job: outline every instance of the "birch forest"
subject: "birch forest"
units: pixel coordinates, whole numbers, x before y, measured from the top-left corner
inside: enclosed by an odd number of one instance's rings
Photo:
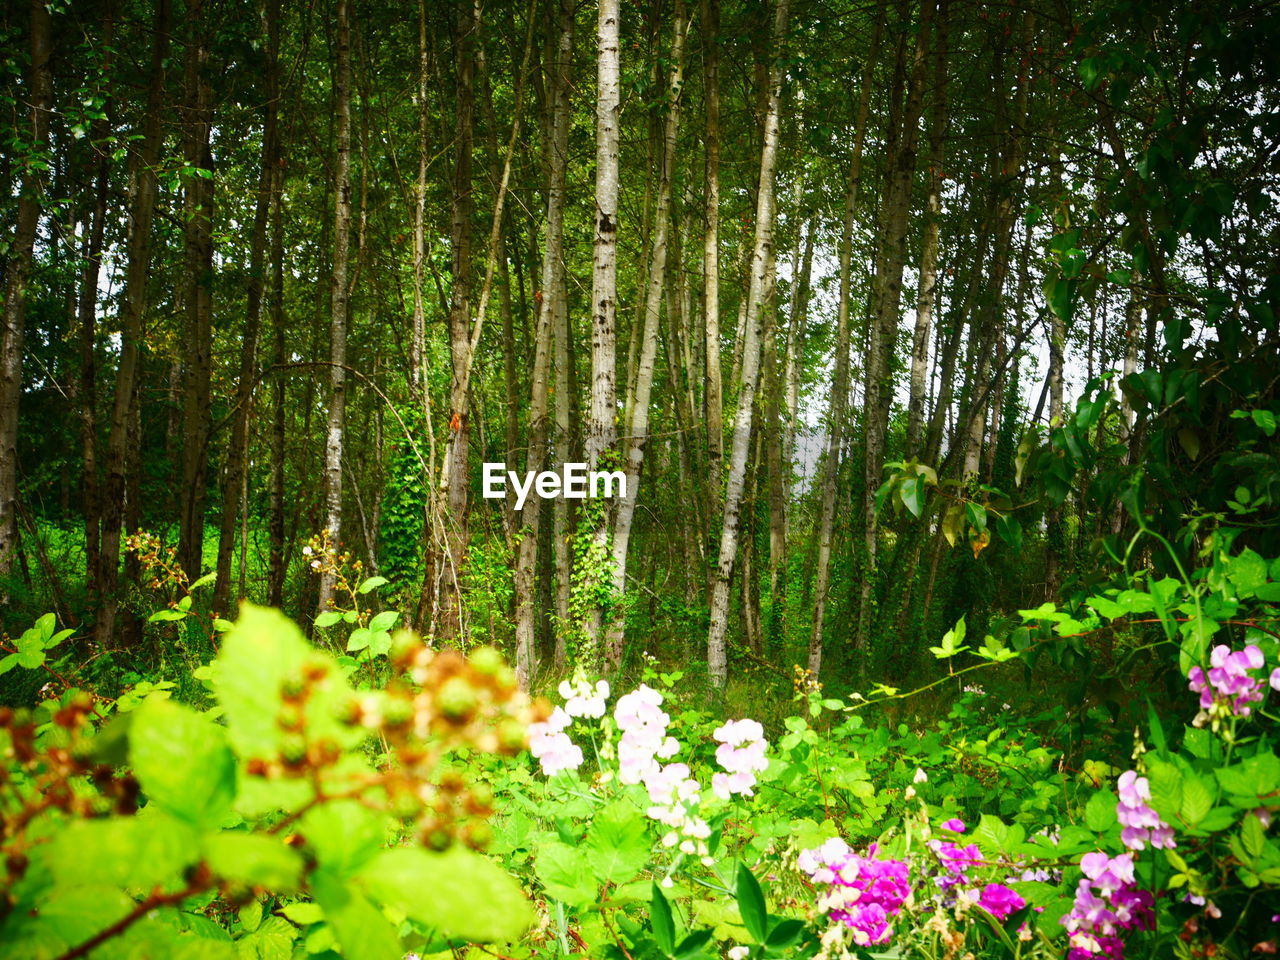
[[[1131,934],[1136,957],[1242,957],[1274,952],[1280,841],[1267,832],[1280,788],[1274,740],[1280,657],[1280,17],[1271,3],[1233,0],[9,0],[0,6],[0,674],[1,848],[0,957],[197,957],[243,957],[437,955],[513,958],[581,953],[616,959],[1121,956]],[[870,914],[815,898],[853,861],[907,884]],[[376,871],[307,838],[356,834],[392,822]],[[82,844],[112,893],[90,897],[59,867]],[[187,859],[152,861],[143,833],[181,820]],[[695,751],[675,764],[661,736],[638,768],[630,724],[665,731]],[[1070,897],[1077,883],[1128,906],[1105,924]],[[455,851],[459,889],[428,908],[402,891],[443,884]],[[982,847],[983,886],[941,852]]]

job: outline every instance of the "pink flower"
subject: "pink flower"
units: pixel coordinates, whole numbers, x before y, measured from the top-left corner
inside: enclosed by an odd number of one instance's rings
[[[957,818],[952,818],[941,824],[940,828],[954,833],[961,834],[965,832],[966,826],[963,821]]]
[[[1002,921],[1006,919],[1013,913],[1025,907],[1025,900],[1017,893],[1007,886],[994,883],[988,883],[981,890],[978,901],[979,905],[998,920]]]
[[[550,777],[563,770],[575,770],[583,763],[583,755],[580,748],[571,741],[565,731],[571,722],[571,717],[561,708],[557,707],[546,722],[529,724],[530,752],[539,762],[544,775]]]

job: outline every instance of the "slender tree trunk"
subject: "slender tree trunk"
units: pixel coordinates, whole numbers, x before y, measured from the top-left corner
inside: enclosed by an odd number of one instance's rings
[[[204,538],[212,368],[213,226],[214,189],[210,141],[212,122],[212,96],[209,81],[209,33],[205,0],[195,0],[184,13],[192,34],[187,41],[185,74],[186,98],[186,160],[189,165],[184,185],[184,232],[186,287],[187,352],[183,390],[183,439],[181,465],[179,562],[193,580],[201,574]]]
[[[655,370],[661,308],[666,282],[672,192],[677,160],[677,140],[683,77],[683,51],[689,21],[683,0],[676,0],[673,41],[670,52],[669,104],[664,128],[662,166],[654,218],[645,303],[643,331],[636,370],[634,392],[628,397],[629,427],[625,445],[626,492],[617,503],[612,543],[613,589],[616,597],[621,598],[625,591],[627,555],[649,427],[650,402]],[[610,624],[606,647],[606,660],[613,670],[621,664],[624,623],[620,605]]]
[[[597,30],[596,166],[592,288],[591,397],[585,452],[588,469],[594,472],[607,462],[616,440],[617,236],[618,227],[620,74],[619,59],[619,0],[599,0]],[[589,555],[591,564],[602,565],[609,552],[609,511],[600,503],[594,506]],[[598,658],[605,609],[593,604],[584,623],[586,647],[582,657],[589,663]],[[601,581],[608,575],[600,569],[582,570],[584,581]]]
[[[863,153],[875,65],[879,50],[885,16],[883,6],[878,15],[862,76],[849,181],[844,210],[839,250],[839,292],[832,386],[826,448],[819,480],[819,512],[813,593],[813,617],[808,656],[808,670],[816,677],[821,671],[824,649],[823,635],[830,580],[830,566],[835,515],[837,507],[837,478],[843,439],[850,380],[850,308],[852,296],[852,249],[861,181]]]
[[[3,316],[0,320],[0,579],[9,577],[18,536],[17,507],[17,466],[18,418],[23,376],[22,369],[27,279],[30,272],[41,209],[42,178],[41,168],[35,161],[42,158],[49,139],[49,116],[53,101],[51,68],[52,44],[49,12],[43,0],[32,0],[30,7],[30,60],[28,88],[30,111],[31,158],[24,168],[4,293]],[[0,585],[0,604],[8,600],[6,590]]]
[[[93,122],[89,141],[94,145],[90,167],[94,172],[94,203],[86,228],[87,234],[82,247],[82,265],[78,297],[79,384],[81,440],[83,463],[82,485],[85,546],[85,577],[91,607],[95,605],[100,556],[101,499],[98,460],[97,373],[97,318],[98,289],[107,215],[110,177],[110,156],[104,144],[109,128],[105,115],[109,108],[104,106],[104,117]],[[103,14],[102,32],[104,48],[108,51],[104,58],[103,71],[109,74],[113,60],[115,16],[114,4],[108,4]]]
[[[236,505],[242,500],[241,491],[247,484],[248,438],[253,389],[258,366],[257,358],[266,270],[267,237],[270,214],[276,201],[272,191],[278,184],[276,173],[278,152],[277,109],[278,100],[279,0],[271,0],[265,9],[263,30],[266,36],[267,76],[262,149],[255,211],[250,244],[250,261],[246,300],[246,309],[232,431],[223,486],[223,505],[218,542],[217,569],[213,609],[222,612],[229,611],[232,560],[236,525]]]
[[[730,584],[738,545],[739,526],[752,421],[761,356],[762,327],[773,241],[774,185],[781,115],[782,77],[780,58],[786,33],[789,0],[776,0],[772,30],[773,61],[768,72],[768,88],[756,207],[751,279],[748,290],[743,368],[738,390],[717,566],[712,593],[708,639],[708,670],[714,687],[723,688],[727,681],[726,635],[728,622]]]
[[[330,396],[324,458],[324,528],[333,542],[340,544],[342,533],[342,469],[346,423],[346,357],[350,299],[349,268],[352,209],[351,156],[351,111],[350,0],[337,0],[336,27],[337,66],[333,82],[336,153],[334,190],[335,206],[333,225],[333,262],[330,282],[329,373]],[[334,584],[332,575],[322,574],[319,587],[318,609],[322,613],[331,606]]]
[[[268,601],[272,606],[281,606],[283,599],[283,590],[287,567],[285,552],[285,521],[286,379],[283,371],[278,369],[272,379],[272,429],[270,441],[270,477],[268,533],[269,542]],[[273,170],[270,255],[272,268],[271,324],[273,336],[273,363],[279,369],[286,361],[284,290],[284,258],[282,192],[284,156],[282,152]]]
[[[553,352],[558,353],[559,273],[563,258],[564,219],[569,128],[571,117],[570,91],[574,18],[572,0],[559,0],[556,16],[558,34],[551,86],[551,136],[547,151],[548,181],[546,235],[540,278],[543,295],[538,303],[538,316],[531,384],[529,420],[529,442],[526,471],[543,471],[547,454],[548,414],[548,374]],[[519,517],[521,529],[514,578],[515,591],[516,675],[522,689],[528,689],[535,669],[536,609],[535,575],[537,567],[541,497],[529,496]]]
[[[941,197],[943,153],[947,121],[947,28],[948,0],[940,0],[936,17],[937,23],[933,68],[933,100],[929,119],[927,172],[928,182],[922,244],[919,287],[913,339],[906,445],[906,454],[908,458],[918,456],[924,421],[929,360],[928,351],[933,312],[937,298],[937,268],[941,214]]]
[[[135,409],[136,394],[151,255],[152,230],[157,194],[157,169],[163,138],[163,110],[171,12],[170,0],[157,0],[145,117],[139,150],[131,160],[133,182],[126,247],[127,263],[120,318],[121,346],[106,452],[101,535],[101,568],[97,578],[101,598],[94,630],[94,643],[101,649],[110,644],[117,614],[121,526],[125,516],[126,468]]]
[[[720,0],[702,0],[703,80],[705,103],[705,227],[703,257],[703,295],[706,381],[704,387],[708,466],[706,477],[708,517],[712,524],[721,512],[721,485],[723,461],[724,420],[720,341],[719,263],[720,153],[719,26]],[[707,530],[706,537],[714,536],[714,530]]]
[[[426,265],[426,205],[430,115],[429,102],[430,63],[426,18],[427,0],[418,0],[418,80],[417,97],[418,119],[418,163],[414,194],[412,313],[410,336],[410,361],[409,382],[411,395],[426,415],[425,325],[424,292]]]

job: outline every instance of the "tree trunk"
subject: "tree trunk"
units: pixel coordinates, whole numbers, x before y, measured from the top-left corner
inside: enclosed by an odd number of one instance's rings
[[[276,174],[278,150],[277,128],[279,25],[279,0],[270,0],[265,10],[263,28],[266,35],[267,76],[263,139],[255,212],[250,243],[250,262],[246,301],[246,312],[240,359],[232,434],[224,480],[213,609],[224,614],[229,611],[232,560],[236,522],[236,505],[243,499],[241,490],[247,486],[248,433],[253,391],[258,364],[257,357],[265,279],[268,220],[275,201],[272,189],[279,183]]]
[[[821,671],[824,649],[823,635],[829,587],[833,532],[837,503],[836,482],[841,452],[850,380],[850,309],[852,294],[852,248],[861,180],[863,154],[874,72],[884,25],[884,7],[880,8],[862,75],[860,95],[839,250],[839,292],[832,386],[826,448],[819,480],[819,514],[813,592],[813,617],[808,656],[808,670],[816,677]]]
[[[329,376],[330,397],[324,458],[324,527],[333,543],[340,545],[342,533],[342,467],[346,421],[346,352],[349,321],[349,259],[352,207],[351,188],[351,105],[350,0],[337,0],[336,27],[337,67],[333,82],[334,98],[336,155],[334,188],[335,194],[332,273],[330,283]],[[324,613],[332,604],[334,577],[323,573],[319,585],[318,610]]]
[[[669,54],[671,65],[668,90],[668,109],[664,128],[662,166],[654,218],[645,303],[643,331],[635,375],[634,391],[628,398],[627,409],[629,413],[625,463],[626,492],[617,502],[612,544],[614,596],[620,600],[625,592],[627,555],[649,427],[650,402],[655,370],[661,308],[665,290],[673,181],[675,172],[679,114],[683,84],[683,51],[689,21],[683,0],[676,0],[673,41]],[[619,604],[610,623],[606,647],[606,658],[610,668],[617,670],[621,662],[624,625]]]
[[[186,98],[186,160],[188,167],[184,185],[184,217],[186,336],[187,353],[183,391],[183,440],[181,466],[179,563],[193,580],[201,575],[204,538],[212,367],[213,225],[214,190],[210,139],[212,123],[212,96],[209,81],[209,54],[206,0],[195,0],[184,13],[192,34],[187,41],[185,74]]]
[[[937,297],[937,268],[941,214],[941,197],[943,153],[947,121],[947,26],[948,0],[939,0],[933,70],[933,96],[928,133],[929,150],[926,165],[928,182],[922,244],[919,286],[912,349],[906,452],[908,459],[919,455],[925,411],[929,357],[928,351],[933,312]]]
[[[540,275],[542,294],[538,307],[528,429],[529,439],[526,471],[543,471],[547,455],[548,374],[553,351],[559,355],[559,276],[564,253],[564,219],[569,128],[571,117],[570,95],[574,16],[572,0],[560,0],[556,15],[558,35],[550,94],[551,123],[547,155],[548,178],[546,236]],[[514,576],[515,598],[516,672],[520,688],[528,690],[535,668],[536,611],[535,576],[537,565],[541,497],[529,496],[519,517],[521,529]],[[561,401],[557,395],[557,421]],[[557,450],[561,441],[557,431]]]
[[[41,208],[42,177],[40,168],[34,161],[42,158],[49,139],[49,116],[53,101],[51,60],[52,52],[50,17],[44,0],[32,0],[30,7],[30,51],[29,86],[31,157],[24,169],[4,294],[3,316],[0,320],[0,581],[9,576],[18,536],[17,508],[18,438],[18,417],[23,378],[22,369],[27,279],[30,271]],[[0,604],[7,601],[7,591],[0,585]]]
[[[169,48],[170,0],[157,0],[145,117],[139,150],[131,161],[133,182],[126,247],[127,263],[120,318],[121,341],[115,391],[108,436],[102,504],[101,567],[97,578],[101,598],[94,630],[94,643],[101,649],[110,645],[118,607],[119,551],[126,492],[126,468],[135,409],[144,313],[147,308],[147,289],[150,267],[153,222],[157,195],[157,172],[164,131],[162,126],[165,89],[165,63]]]
[[[741,509],[752,421],[761,356],[762,325],[773,240],[774,184],[781,114],[782,72],[780,61],[787,23],[789,0],[776,0],[772,30],[773,59],[768,74],[768,88],[756,207],[751,279],[749,283],[742,371],[738,389],[717,565],[713,587],[708,638],[708,670],[714,687],[723,688],[727,681],[726,635],[728,623],[729,589],[737,550]]]
[[[702,0],[703,80],[705,103],[705,228],[703,258],[703,295],[706,381],[704,393],[708,464],[706,486],[709,519],[712,524],[721,512],[721,484],[723,464],[724,421],[720,341],[719,263],[720,147],[719,34],[720,0]],[[707,530],[706,537],[714,536],[714,530]]]
[[[619,0],[598,0],[597,43],[596,164],[592,291],[591,398],[585,453],[589,471],[599,470],[605,464],[611,466],[609,452],[616,442],[616,379],[617,245],[619,174],[618,170],[620,91],[619,46]],[[601,502],[593,505],[588,560],[595,568],[582,571],[584,590],[605,580],[607,574],[601,568],[609,549],[609,512]],[[593,603],[585,618],[583,659],[589,663],[598,658],[605,608]]]

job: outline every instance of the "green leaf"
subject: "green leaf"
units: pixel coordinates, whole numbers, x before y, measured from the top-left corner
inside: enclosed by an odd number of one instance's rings
[[[312,884],[316,899],[341,946],[341,955],[348,960],[401,960],[406,952],[395,929],[377,908],[373,906],[363,894],[323,868],[313,873]],[[420,897],[425,891],[416,891]]]
[[[538,849],[535,858],[535,871],[548,895],[571,906],[582,906],[595,902],[600,888],[590,873],[582,869],[578,851],[559,840],[545,841]]]
[[[161,808],[198,827],[215,828],[223,825],[231,811],[235,790],[235,762],[223,729],[195,712],[170,700],[149,697],[134,713],[129,732],[129,761],[146,795]]]
[[[652,882],[651,912],[651,925],[655,939],[659,946],[666,954],[671,955],[675,947],[675,930],[672,912],[664,894],[656,882]]]
[[[263,907],[261,901],[255,898],[240,908],[237,915],[245,931],[250,933],[258,929],[263,919]]]
[[[953,503],[945,512],[942,522],[942,531],[949,545],[953,547],[963,527],[964,509],[961,504]]]
[[[240,756],[247,758],[278,755],[286,735],[277,722],[282,703],[281,694],[286,686],[307,687],[303,721],[308,737],[316,740],[329,739],[342,747],[352,747],[364,740],[366,733],[341,721],[348,714],[353,692],[331,657],[309,645],[295,625],[279,612],[245,602],[235,627],[225,635],[221,651],[213,666],[213,690],[224,709],[229,741]]]
[[[358,586],[357,591],[360,594],[366,594],[375,589],[389,582],[387,578],[380,576],[373,576],[366,579]]]
[[[1270,410],[1259,409],[1255,409],[1250,411],[1251,418],[1258,427],[1268,437],[1273,436],[1276,431],[1277,424],[1275,415]]]
[[[357,652],[368,647],[372,637],[372,633],[369,628],[361,627],[351,632],[346,647],[347,652]]]
[[[399,613],[396,611],[383,611],[374,616],[369,625],[369,629],[373,631],[387,631],[391,629],[399,618]]]
[[[1230,558],[1227,564],[1227,576],[1236,590],[1239,597],[1246,598],[1253,596],[1256,592],[1267,580],[1267,565],[1264,559],[1253,550],[1246,548],[1237,556]]]
[[[1086,805],[1085,816],[1086,825],[1096,833],[1104,833],[1117,823],[1117,798],[1110,790],[1096,791],[1090,798]]]
[[[323,912],[319,906],[311,902],[301,901],[283,906],[280,911],[287,919],[301,926],[305,926],[323,921]]]
[[[184,611],[175,609],[162,609],[154,613],[148,618],[148,622],[162,622],[179,621],[185,619],[187,615]]]
[[[1265,834],[1260,820],[1255,814],[1244,817],[1241,834],[1241,842],[1245,851],[1252,857],[1257,858],[1261,855],[1266,844]]]
[[[1202,822],[1213,806],[1214,798],[1211,792],[1201,779],[1192,775],[1184,779],[1180,815],[1187,825],[1194,828]]]
[[[305,838],[317,862],[337,877],[349,877],[360,871],[379,854],[385,841],[385,824],[382,816],[354,800],[341,800],[329,802],[311,809],[299,820],[298,831]]]
[[[326,628],[342,620],[343,616],[342,611],[332,610],[328,610],[317,615],[314,621],[314,626],[318,628]]]
[[[200,577],[189,586],[188,590],[194,590],[214,582],[217,576],[216,571],[212,571]]]
[[[220,877],[250,886],[264,887],[275,893],[287,893],[299,888],[305,864],[300,854],[285,844],[281,838],[240,831],[222,831],[206,837],[203,842],[203,856],[213,871]]]
[[[48,869],[59,891],[89,882],[88,865],[92,865],[92,882],[145,890],[178,881],[184,871],[199,859],[198,835],[190,825],[157,810],[154,814],[75,821],[56,833],[48,844],[34,848]]]
[[[20,664],[20,656],[16,653],[0,658],[0,674],[1,676]]]
[[[1280,789],[1280,760],[1274,753],[1265,752],[1228,767],[1215,769],[1215,776],[1224,790],[1251,806],[1257,805],[1256,799],[1273,793]]]
[[[354,881],[374,900],[399,910],[418,923],[438,930],[448,936],[479,942],[508,941],[519,938],[533,922],[533,912],[518,883],[495,863],[479,853],[455,846],[440,854],[415,847],[400,847],[382,851],[355,875]]]
[[[240,958],[245,958],[246,949],[253,950],[252,956],[259,960],[290,960],[293,956],[293,945],[298,936],[298,930],[282,918],[273,916],[267,918],[252,934],[237,941]]]
[[[1016,551],[1021,551],[1023,540],[1021,525],[1016,518],[1006,515],[999,518],[996,526],[997,534]]]
[[[736,886],[736,897],[743,923],[754,942],[764,944],[767,934],[767,914],[764,896],[760,884],[745,864],[739,864]]]
[[[603,883],[624,883],[634,877],[648,862],[650,850],[646,820],[629,802],[615,801],[596,813],[586,840],[586,859],[597,880]]]

